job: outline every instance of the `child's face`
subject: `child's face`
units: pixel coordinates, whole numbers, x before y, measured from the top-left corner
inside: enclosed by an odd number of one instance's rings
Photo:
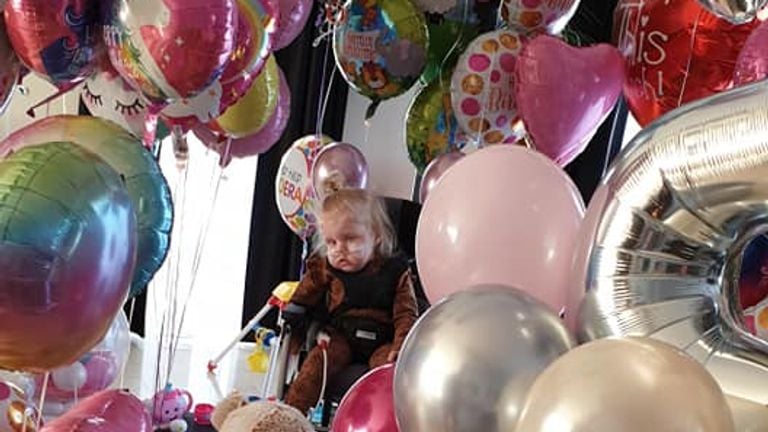
[[[358,219],[351,215],[339,212],[322,214],[320,218],[320,232],[326,245],[328,260],[333,268],[346,272],[356,272],[361,270],[369,263],[373,256],[377,241],[376,235],[367,224],[361,223]]]

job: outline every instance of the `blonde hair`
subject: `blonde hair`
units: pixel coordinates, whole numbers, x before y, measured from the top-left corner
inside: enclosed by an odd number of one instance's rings
[[[326,195],[321,205],[320,214],[343,212],[353,217],[360,223],[367,225],[379,240],[374,251],[376,257],[385,259],[393,256],[396,248],[396,239],[394,229],[382,201],[366,190],[349,188],[339,188]],[[318,251],[324,255],[326,251],[324,242],[318,231],[317,243]]]

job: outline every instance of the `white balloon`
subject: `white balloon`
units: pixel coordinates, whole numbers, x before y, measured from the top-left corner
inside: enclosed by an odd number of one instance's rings
[[[85,367],[79,360],[71,365],[54,370],[51,375],[54,384],[60,389],[66,391],[74,391],[80,388],[85,384],[87,377],[87,372]]]

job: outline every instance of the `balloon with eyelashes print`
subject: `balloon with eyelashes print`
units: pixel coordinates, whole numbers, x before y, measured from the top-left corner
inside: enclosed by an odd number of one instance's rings
[[[81,90],[81,98],[91,114],[95,116],[109,120],[121,126],[136,136],[141,137],[144,133],[147,105],[142,99],[140,94],[129,86],[127,82],[106,62],[102,62],[101,68],[86,81]]]

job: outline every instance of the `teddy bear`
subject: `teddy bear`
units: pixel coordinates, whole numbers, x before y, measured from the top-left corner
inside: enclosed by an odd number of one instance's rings
[[[299,411],[294,408],[279,402],[267,401],[259,401],[248,404],[239,392],[233,392],[216,406],[211,419],[211,423],[218,432],[315,432],[313,426]]]

